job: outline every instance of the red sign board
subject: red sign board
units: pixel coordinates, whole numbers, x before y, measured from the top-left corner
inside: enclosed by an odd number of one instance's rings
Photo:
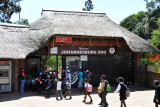
[[[56,37],[56,42],[64,42],[71,43],[72,42],[72,38],[70,37]]]
[[[9,62],[11,61],[0,61],[0,66],[3,65],[9,65]]]

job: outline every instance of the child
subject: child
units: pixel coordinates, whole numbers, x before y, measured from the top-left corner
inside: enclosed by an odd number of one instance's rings
[[[123,77],[119,77],[118,80],[119,83],[117,88],[115,92],[113,93],[120,92],[119,96],[120,94],[121,107],[123,107],[124,104],[124,107],[126,107],[125,99],[126,100],[127,99],[126,94],[127,87],[126,86],[123,82],[124,78],[123,80]]]
[[[108,81],[106,79],[106,75],[101,75],[100,80],[101,81],[100,84],[99,91],[99,95],[101,99],[101,103],[99,105],[105,106],[103,107],[108,107],[108,104],[106,98],[108,92],[106,90],[106,83],[108,83]],[[102,104],[103,104],[104,105],[102,105]]]
[[[101,81],[98,88],[98,96],[99,96],[101,100],[102,101],[98,104],[101,105],[103,104],[101,95],[100,94],[100,93]]]
[[[153,102],[155,103],[155,107],[159,107],[158,106],[160,103],[160,88],[159,81],[158,80],[154,80],[154,82],[153,83],[156,88],[155,90],[155,94]]]
[[[66,96],[69,92],[70,96],[70,99],[72,99],[71,95],[71,91],[69,90],[71,90],[71,86],[69,82],[69,78],[67,78],[66,85],[66,90],[64,98],[66,98]]]
[[[87,95],[88,95],[90,99],[90,103],[94,102],[93,101],[90,95],[92,90],[92,86],[88,83],[87,82],[86,78],[84,81],[85,92],[85,96],[83,102],[85,102],[87,97]],[[90,85],[91,86],[90,89],[91,87],[90,91],[87,89],[89,86]]]
[[[46,98],[50,98],[51,88],[51,81],[48,79],[44,81],[47,81],[43,84],[46,84],[45,97]]]
[[[60,100],[64,99],[62,97],[62,93],[61,89],[62,85],[61,79],[58,79],[57,86],[57,95],[56,99],[58,100],[58,96],[60,96]]]

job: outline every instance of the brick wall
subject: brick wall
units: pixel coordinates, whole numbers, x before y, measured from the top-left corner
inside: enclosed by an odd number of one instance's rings
[[[135,85],[139,85],[140,83],[140,75],[141,65],[142,67],[141,62],[141,53],[134,53],[134,79]]]
[[[15,62],[15,92],[18,92],[19,90],[19,73],[22,67],[25,69],[25,59],[16,59]]]
[[[140,73],[140,85],[143,86],[150,87],[154,87],[153,84],[154,79],[155,80],[159,80],[160,82],[160,74],[152,72],[148,72],[147,70],[147,66],[143,66],[144,71]]]

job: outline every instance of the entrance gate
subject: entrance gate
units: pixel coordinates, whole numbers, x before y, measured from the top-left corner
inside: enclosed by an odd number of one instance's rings
[[[107,80],[109,81],[111,85],[116,85],[117,83],[117,78],[121,76],[122,77],[124,77],[124,82],[129,85],[133,85],[134,83],[134,72],[133,65],[132,54],[130,53],[120,53],[116,55],[102,56],[89,56],[88,67],[90,71],[91,71],[93,75],[92,77],[92,81],[91,81],[94,86],[98,86],[100,81],[100,77],[103,73],[104,74],[107,76]]]
[[[111,55],[95,56],[88,56],[88,61],[79,62],[82,64],[76,64],[80,66],[79,67],[77,66],[74,68],[75,63],[73,62],[69,64],[72,64],[68,66],[67,64],[68,58],[71,58],[71,56],[63,56],[64,59],[67,59],[62,61],[66,61],[66,69],[68,67],[69,70],[71,70],[71,73],[74,74],[74,71],[78,71],[78,68],[86,69],[89,69],[90,72],[92,72],[91,80],[91,84],[94,86],[98,86],[100,81],[100,77],[103,73],[104,74],[107,76],[107,80],[109,81],[111,85],[117,85],[117,78],[121,76],[122,77],[124,77],[124,80],[125,84],[132,85],[134,84],[134,77],[133,60],[133,54],[131,53],[119,53],[115,55]],[[72,58],[77,58],[80,56],[72,56]],[[62,62],[62,64],[65,64],[65,63]],[[77,67],[77,70],[74,69],[76,69]]]

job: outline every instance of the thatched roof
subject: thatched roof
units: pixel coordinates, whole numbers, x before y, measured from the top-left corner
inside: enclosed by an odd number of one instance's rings
[[[158,50],[145,40],[134,34],[110,20],[105,14],[106,13],[83,12],[71,11],[60,11],[47,9],[43,9],[42,12],[42,17],[28,26],[20,25],[8,24],[0,23],[0,58],[11,58],[18,59],[25,58],[29,53],[33,52],[38,49],[39,49],[42,41],[45,43],[50,37],[57,34],[68,35],[88,36],[103,37],[120,37],[124,39],[130,48],[133,52],[145,52],[158,51]]]

